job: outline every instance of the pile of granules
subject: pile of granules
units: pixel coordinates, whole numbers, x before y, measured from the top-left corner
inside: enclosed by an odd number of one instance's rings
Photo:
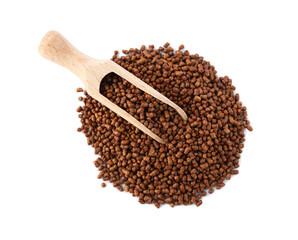
[[[107,75],[101,84],[101,93],[125,110],[166,141],[165,145],[155,141],[101,104],[84,92],[85,96],[78,99],[85,105],[77,109],[82,125],[78,130],[86,135],[88,144],[92,146],[99,157],[94,163],[99,171],[98,178],[110,182],[120,191],[126,191],[137,197],[140,203],[152,203],[159,208],[161,204],[168,204],[172,207],[183,204],[188,205],[192,204],[201,205],[203,196],[213,193],[215,188],[220,189],[225,186],[225,179],[230,180],[232,175],[238,174],[239,161],[245,139],[244,130],[252,131],[246,109],[239,100],[239,94],[235,94],[235,88],[232,84],[232,80],[227,77],[218,77],[214,67],[197,54],[191,55],[187,50],[183,51],[183,45],[176,51],[167,43],[156,50],[152,44],[146,49],[144,45],[139,49],[122,50],[125,56],[118,57],[118,50],[111,59],[126,69],[167,97],[181,107],[187,113],[188,119],[185,123],[174,109],[138,89],[127,81],[114,74]]]

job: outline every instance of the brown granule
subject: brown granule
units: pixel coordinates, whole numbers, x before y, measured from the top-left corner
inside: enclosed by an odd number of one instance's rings
[[[95,149],[95,154],[100,155],[94,163],[99,171],[98,178],[112,183],[114,187],[121,191],[129,192],[138,199],[141,204],[147,203],[153,204],[158,208],[163,204],[168,204],[172,207],[183,204],[187,205],[194,204],[199,207],[202,203],[202,197],[223,187],[225,179],[230,180],[232,175],[238,174],[239,161],[245,141],[244,129],[253,130],[247,118],[247,110],[239,100],[239,94],[235,94],[235,88],[230,77],[218,77],[214,66],[197,54],[191,54],[182,46],[176,51],[167,43],[157,49],[151,44],[147,50],[144,45],[141,49],[133,48],[121,51],[126,55],[119,57],[116,50],[112,60],[131,72],[181,107],[188,114],[188,119],[185,123],[174,109],[138,89],[125,80],[114,74],[107,75],[101,84],[101,93],[125,110],[166,141],[166,144],[160,144],[111,111],[84,92],[85,97],[80,98],[84,106],[77,109],[82,126],[77,130],[84,133],[87,138],[87,143]]]

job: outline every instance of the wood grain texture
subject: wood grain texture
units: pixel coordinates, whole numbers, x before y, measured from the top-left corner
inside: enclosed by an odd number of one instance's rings
[[[160,143],[165,143],[165,141],[155,134],[127,112],[112,102],[99,92],[101,81],[107,74],[113,72],[125,79],[140,89],[172,107],[178,112],[185,121],[187,120],[187,114],[177,105],[134,75],[111,60],[100,60],[89,57],[78,50],[66,39],[62,35],[56,31],[49,31],[43,38],[38,49],[40,55],[49,60],[63,66],[71,71],[81,79],[89,95],[117,114],[142,131]]]

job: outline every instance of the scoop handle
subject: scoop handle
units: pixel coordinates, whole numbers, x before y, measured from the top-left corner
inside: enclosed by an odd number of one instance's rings
[[[66,39],[57,31],[49,31],[42,39],[38,49],[39,54],[45,58],[62,66],[68,69],[80,77],[82,71],[86,66],[87,61],[92,59],[92,58],[84,54],[78,50]]]

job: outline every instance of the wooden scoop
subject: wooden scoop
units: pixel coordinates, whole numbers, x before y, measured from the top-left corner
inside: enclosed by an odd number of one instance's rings
[[[160,143],[165,143],[165,141],[151,131],[140,122],[124,110],[109,100],[99,92],[101,82],[104,77],[112,71],[140,89],[163,102],[174,108],[181,116],[183,120],[187,120],[187,115],[181,108],[157,91],[141,80],[111,60],[100,60],[92,58],[80,52],[72,45],[59,33],[55,31],[49,31],[44,37],[41,42],[38,50],[41,56],[63,66],[71,71],[81,79],[89,95],[117,114],[142,131]]]

